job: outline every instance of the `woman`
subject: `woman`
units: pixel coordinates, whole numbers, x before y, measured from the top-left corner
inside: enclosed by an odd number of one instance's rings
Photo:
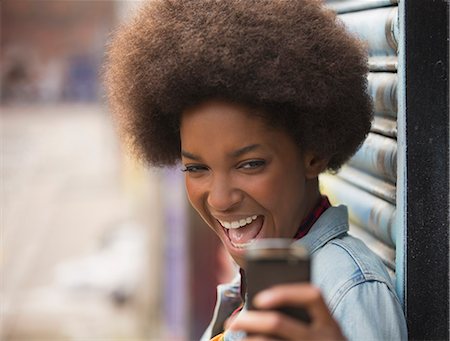
[[[242,269],[245,248],[256,239],[275,237],[290,238],[309,249],[313,260],[313,284],[298,284],[275,287],[256,296],[254,304],[264,309],[248,312],[240,299],[215,307],[218,314],[203,337],[216,340],[263,339],[310,340],[314,339],[397,340],[406,338],[405,320],[393,287],[381,261],[360,241],[347,234],[348,220],[345,206],[332,207],[319,191],[317,175],[326,170],[335,171],[353,154],[369,131],[371,118],[371,103],[366,91],[366,56],[361,44],[348,34],[333,14],[316,1],[249,0],[154,0],[145,4],[132,22],[119,29],[109,48],[106,79],[110,102],[124,136],[137,154],[153,166],[180,165],[185,174],[187,194],[192,205],[219,237],[226,249]],[[274,308],[284,305],[298,305],[307,309],[312,319],[309,325],[275,312]],[[230,288],[237,290],[241,283],[233,283]],[[245,288],[240,296],[245,302]],[[240,280],[245,284],[245,272]]]

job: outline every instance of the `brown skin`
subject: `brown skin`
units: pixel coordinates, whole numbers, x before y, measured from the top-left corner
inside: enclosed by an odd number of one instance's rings
[[[240,105],[210,100],[183,113],[180,132],[182,147],[182,162],[186,170],[186,187],[190,202],[205,221],[217,234],[232,257],[242,267],[245,248],[239,245],[250,240],[249,236],[257,233],[256,239],[263,238],[292,238],[303,220],[320,198],[317,181],[318,173],[324,169],[326,162],[316,158],[310,153],[302,152],[287,133],[279,129],[273,129],[261,119],[249,114],[249,108]],[[242,242],[231,241],[228,234],[232,232],[225,229],[218,221],[229,222],[237,221],[257,215],[256,220],[244,228],[238,229],[243,232]]]
[[[343,340],[345,339],[337,323],[333,318],[326,305],[319,289],[309,284],[289,284],[277,286],[259,293],[254,300],[255,307],[266,310],[264,311],[248,311],[242,312],[230,326],[231,330],[242,330],[253,335],[244,339],[245,341],[280,340]],[[309,324],[305,324],[270,309],[288,305],[293,306],[301,306],[307,309],[313,321]]]
[[[219,221],[230,222],[253,216],[259,216],[256,220],[239,229],[243,235],[250,235],[255,239],[276,237],[293,238],[301,222],[314,206],[320,197],[317,178],[318,174],[326,168],[327,161],[316,157],[307,151],[301,151],[290,135],[282,130],[273,128],[260,118],[252,115],[249,107],[218,101],[208,101],[185,111],[182,116],[180,134],[182,147],[182,162],[186,172],[186,188],[190,202],[210,227],[221,239],[226,249],[237,263],[242,267],[245,248],[237,246],[229,236],[229,231],[221,225]],[[268,336],[290,340],[306,339],[311,340],[321,339],[330,340],[343,339],[339,327],[326,306],[319,290],[311,285],[300,284],[273,288],[257,296],[255,304],[268,311],[242,313],[231,325],[231,329],[242,330],[252,333],[252,339],[265,340]],[[311,324],[307,325],[271,310],[281,305],[299,305],[307,308],[313,320]]]

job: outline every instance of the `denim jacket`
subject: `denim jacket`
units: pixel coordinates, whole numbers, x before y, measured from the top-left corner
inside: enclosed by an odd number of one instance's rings
[[[311,255],[312,261],[312,282],[320,288],[331,313],[338,322],[342,331],[348,340],[407,340],[407,334],[406,323],[402,309],[389,276],[382,261],[361,241],[348,234],[348,218],[346,206],[329,207],[316,222],[306,236],[295,242],[307,248]],[[223,331],[223,323],[241,303],[239,291],[240,278],[229,284],[218,285],[218,299],[215,309],[213,319],[202,338],[205,341]],[[242,333],[225,332],[225,341],[232,341],[242,339]]]

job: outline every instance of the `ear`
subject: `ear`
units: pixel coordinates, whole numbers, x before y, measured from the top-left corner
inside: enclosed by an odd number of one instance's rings
[[[315,178],[326,169],[327,166],[329,161],[327,158],[319,157],[313,153],[311,152],[307,152],[304,154],[305,170],[305,176],[307,179],[311,179]]]

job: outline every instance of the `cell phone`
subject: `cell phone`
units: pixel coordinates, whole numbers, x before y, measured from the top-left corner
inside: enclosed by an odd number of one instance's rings
[[[245,269],[248,303],[248,309],[251,310],[257,309],[253,306],[253,298],[259,292],[278,284],[283,284],[305,282],[310,282],[310,274],[311,270],[309,254],[305,248],[294,244],[292,239],[261,239],[253,242],[247,249],[245,258],[246,262]],[[281,307],[278,311],[307,323],[312,322],[306,310],[299,307],[287,307]]]

